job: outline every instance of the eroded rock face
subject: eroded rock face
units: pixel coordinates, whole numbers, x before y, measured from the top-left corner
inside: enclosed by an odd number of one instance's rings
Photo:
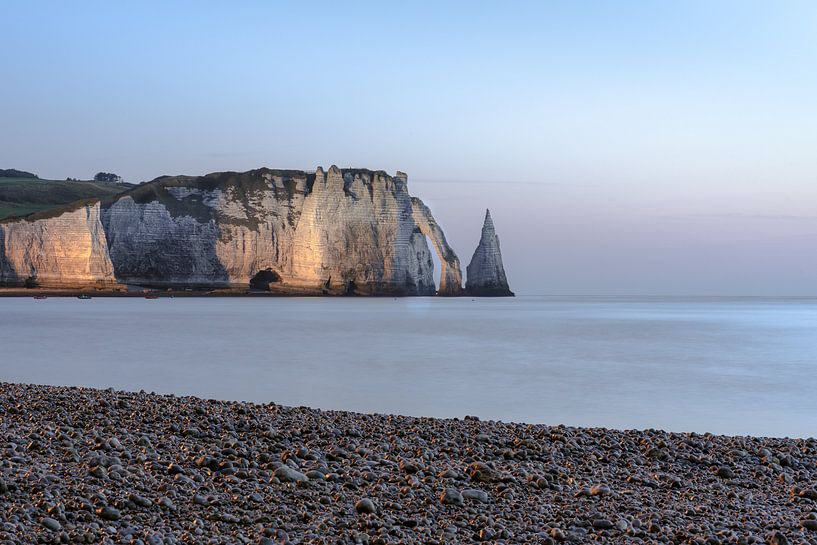
[[[462,279],[460,263],[458,258],[453,250],[449,245],[442,230],[434,219],[429,208],[418,198],[412,196],[412,207],[414,220],[422,234],[429,237],[441,263],[441,270],[439,295],[453,296],[462,294]]]
[[[502,261],[499,239],[496,233],[490,211],[486,210],[485,218],[480,241],[466,270],[467,274],[466,291],[469,295],[482,296],[513,296],[508,284]]]
[[[35,221],[27,219],[1,224],[2,281],[20,285],[33,276],[43,285],[109,282],[164,287],[240,287],[292,293],[383,295],[433,295],[436,291],[433,275],[433,263],[426,237],[430,239],[442,262],[439,294],[456,295],[463,291],[459,261],[427,206],[408,194],[406,174],[358,169],[331,168],[312,172],[262,169],[241,173],[217,173],[199,177],[163,177],[134,188],[101,207],[97,204]]]
[[[326,171],[320,168],[316,172],[259,170],[243,173],[220,173],[197,178],[182,177],[161,179],[133,191],[115,202],[102,213],[117,277],[124,282],[153,285],[248,286],[259,272],[269,270],[278,280],[266,284],[266,289],[288,292],[417,295],[434,295],[433,264],[426,240],[416,224],[405,175],[392,177],[382,172],[332,167]]]
[[[79,206],[50,217],[42,215],[0,223],[0,283],[13,286],[30,284],[64,287],[83,287],[115,284],[113,265],[109,257],[106,235],[100,220],[100,203],[96,202]]]
[[[123,283],[165,285],[175,284],[225,286],[229,285],[229,278],[223,265],[216,254],[216,246],[220,235],[218,225],[213,221],[201,222],[191,216],[175,216],[159,201],[139,203],[127,195],[103,211],[103,223],[108,236],[110,255],[115,268],[117,279]]]
[[[281,273],[284,282],[310,287],[320,285],[331,291],[340,290],[344,293],[434,295],[433,262],[425,239],[414,221],[411,199],[404,176],[391,177],[384,173],[356,170],[341,170],[333,166],[327,171],[317,170],[309,193],[304,200],[292,239],[291,260]]]

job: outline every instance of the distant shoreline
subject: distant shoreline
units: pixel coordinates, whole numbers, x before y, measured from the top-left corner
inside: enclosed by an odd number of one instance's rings
[[[426,296],[401,294],[397,295],[387,294],[355,294],[325,293],[315,290],[249,291],[245,289],[220,288],[212,289],[176,290],[146,288],[142,291],[125,289],[117,290],[86,288],[0,288],[0,298],[33,298],[39,296],[66,298],[85,296],[104,298],[143,298],[147,296],[163,298],[242,297],[248,298],[283,297],[345,298],[407,298],[430,297],[457,298],[478,297],[465,294],[453,296],[430,295]]]
[[[0,383],[0,431],[5,443],[0,450],[0,518],[11,522],[0,528],[0,539],[43,541],[62,534],[62,542],[101,542],[112,533],[147,542],[195,542],[205,520],[207,536],[225,541],[261,543],[317,543],[316,539],[329,537],[351,543],[467,543],[478,541],[517,543],[587,542],[798,543],[812,539],[817,531],[815,474],[817,440],[770,438],[503,423],[475,418],[445,419],[366,414],[97,389]],[[40,494],[50,499],[32,502]]]

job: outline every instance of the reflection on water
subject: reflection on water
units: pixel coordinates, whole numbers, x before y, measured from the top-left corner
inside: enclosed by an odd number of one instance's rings
[[[762,435],[817,436],[817,299],[671,298],[626,299],[519,297],[514,299],[426,298],[395,299],[186,298],[152,300],[136,299],[0,299],[0,380],[114,388],[361,411],[440,416],[478,415],[483,418],[542,423]]]

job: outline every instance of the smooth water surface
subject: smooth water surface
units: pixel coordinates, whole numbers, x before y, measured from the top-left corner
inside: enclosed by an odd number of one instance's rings
[[[817,436],[817,299],[697,298],[581,298],[519,297],[511,299],[431,298],[183,298],[154,300],[107,298],[0,299],[0,377],[2,381],[104,387],[347,410],[450,417],[471,414],[487,419],[540,423],[780,436]]]

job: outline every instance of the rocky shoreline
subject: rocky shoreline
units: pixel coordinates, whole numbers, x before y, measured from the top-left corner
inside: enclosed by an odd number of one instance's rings
[[[143,298],[147,296],[163,298],[207,297],[344,297],[348,295],[337,293],[325,293],[315,290],[267,291],[251,291],[241,288],[230,288],[195,290],[190,291],[182,290],[162,290],[146,288],[142,290],[110,289],[93,289],[37,288],[33,289],[25,288],[0,288],[0,297],[30,298],[41,297],[67,298],[85,296],[104,298]],[[365,296],[368,297],[396,297],[389,295]]]
[[[401,298],[410,296],[381,294],[375,295],[363,295],[303,289],[297,290],[286,290],[254,291],[243,288],[230,288],[183,290],[145,288],[129,290],[125,289],[81,288],[72,289],[62,288],[0,288],[0,297],[29,298],[69,298],[83,296],[89,296],[93,298],[181,298],[214,297],[270,297],[274,298],[321,297],[331,297]],[[462,293],[461,297],[468,296]]]
[[[817,543],[817,439],[783,439],[501,423],[474,418],[442,419],[363,414],[116,391],[0,383],[0,543],[266,544],[551,543],[564,542],[738,544]]]

